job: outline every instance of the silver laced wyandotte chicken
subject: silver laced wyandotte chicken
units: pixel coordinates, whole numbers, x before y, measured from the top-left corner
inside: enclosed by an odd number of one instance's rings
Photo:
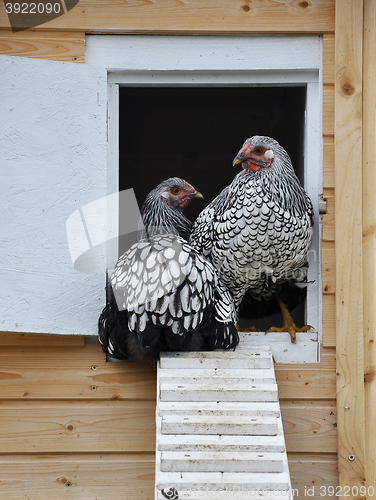
[[[313,209],[311,201],[305,192],[295,174],[288,154],[276,140],[265,136],[254,136],[246,140],[234,160],[233,165],[241,164],[242,170],[234,179],[199,215],[194,225],[189,243],[212,262],[217,271],[219,277],[233,295],[238,313],[243,300],[242,311],[248,310],[246,315],[250,318],[259,316],[258,308],[264,311],[272,301],[277,301],[281,309],[283,320],[282,328],[272,327],[270,331],[289,331],[292,343],[296,341],[296,332],[309,330],[309,325],[297,328],[290,315],[288,307],[293,308],[304,297],[304,293],[300,293],[300,287],[305,286],[307,257],[313,234]]]
[[[175,177],[162,182],[147,196],[141,211],[143,223],[141,239],[120,257],[112,274],[106,306],[103,310],[98,323],[99,339],[106,354],[117,359],[146,363],[154,363],[162,351],[178,350],[183,351],[225,349],[235,348],[239,340],[236,325],[236,314],[232,296],[219,281],[212,264],[186,242],[193,224],[183,215],[183,210],[192,198],[203,196],[184,180]]]

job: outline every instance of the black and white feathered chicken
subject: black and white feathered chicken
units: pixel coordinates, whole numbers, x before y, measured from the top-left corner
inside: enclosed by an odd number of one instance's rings
[[[190,244],[212,262],[221,280],[231,292],[238,310],[243,300],[248,301],[250,307],[257,308],[257,303],[267,303],[272,300],[278,300],[284,320],[283,328],[272,328],[273,331],[289,331],[292,342],[295,342],[297,331],[306,331],[309,327],[297,328],[293,322],[288,310],[283,301],[283,293],[289,294],[289,287],[294,287],[305,279],[304,269],[313,233],[313,210],[311,201],[305,192],[294,172],[289,156],[281,145],[272,138],[264,136],[255,136],[246,140],[234,160],[233,165],[241,164],[243,169],[234,179],[201,213],[196,220],[190,239]]]
[[[219,281],[212,265],[186,242],[193,224],[183,215],[183,209],[193,197],[203,197],[187,182],[178,178],[172,178],[163,182],[148,195],[142,208],[143,229],[142,238],[119,258],[112,276],[108,302],[99,319],[99,338],[105,353],[114,358],[140,362],[154,362],[162,350],[206,350],[235,348],[239,341],[235,323],[236,318],[235,307],[231,295]]]

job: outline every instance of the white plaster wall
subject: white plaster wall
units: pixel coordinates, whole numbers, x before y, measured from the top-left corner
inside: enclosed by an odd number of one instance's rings
[[[0,195],[2,205],[0,215],[0,331],[29,332],[91,335],[96,333],[98,315],[104,304],[104,274],[87,274],[76,271],[72,265],[66,235],[66,220],[76,209],[107,194],[106,109],[107,94],[106,73],[105,69],[66,63],[0,56]]]

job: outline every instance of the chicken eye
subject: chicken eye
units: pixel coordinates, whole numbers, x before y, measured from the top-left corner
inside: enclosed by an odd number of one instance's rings
[[[258,147],[254,149],[254,151],[257,155],[261,155],[263,153],[263,149],[262,147]]]
[[[180,193],[181,189],[182,188],[176,187],[171,189],[172,194],[175,194],[176,195]]]

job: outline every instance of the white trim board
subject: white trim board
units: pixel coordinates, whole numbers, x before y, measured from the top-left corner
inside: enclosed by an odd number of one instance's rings
[[[85,58],[86,64],[106,67],[109,72],[116,70],[137,71],[203,71],[242,71],[246,70],[263,71],[316,70],[321,67],[321,37],[317,36],[168,36],[142,35],[88,35],[86,39]]]
[[[271,86],[305,86],[307,91],[304,156],[305,187],[313,202],[315,214],[315,232],[309,256],[309,281],[313,281],[308,290],[306,322],[316,327],[314,333],[298,334],[297,346],[288,345],[283,333],[280,337],[267,337],[273,345],[273,356],[284,362],[317,362],[319,358],[319,344],[322,334],[322,312],[320,244],[320,226],[318,214],[318,197],[322,189],[322,36],[194,36],[118,35],[87,35],[85,58],[87,64],[104,67],[108,70],[110,119],[108,128],[110,149],[108,170],[113,188],[118,170],[118,118],[115,111],[119,109],[119,98],[117,90],[121,86]],[[253,338],[257,344],[259,335],[255,334]]]

